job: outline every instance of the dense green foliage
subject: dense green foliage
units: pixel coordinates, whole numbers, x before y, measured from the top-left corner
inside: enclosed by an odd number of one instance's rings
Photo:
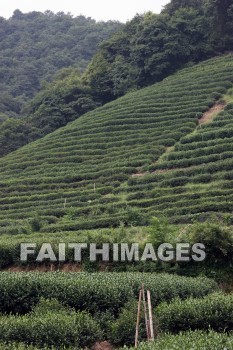
[[[4,120],[0,126],[0,156],[7,154],[23,146],[28,143],[32,142],[40,136],[40,130],[33,126],[28,123],[23,119],[8,118]]]
[[[3,269],[13,265],[20,265],[23,267],[27,267],[27,262],[20,262],[20,244],[27,242],[36,244],[35,255],[37,255],[41,247],[44,242],[50,242],[50,243],[54,252],[58,257],[58,244],[61,240],[68,247],[69,242],[76,242],[89,244],[97,241],[100,248],[102,243],[107,243],[111,244],[116,243],[131,243],[143,236],[146,237],[146,228],[139,228],[135,227],[127,228],[122,225],[118,228],[109,228],[98,230],[83,230],[76,232],[66,232],[64,234],[57,233],[50,235],[43,233],[31,232],[39,229],[42,223],[39,217],[36,217],[27,223],[26,222],[24,227],[19,228],[18,235],[0,235],[0,269]],[[83,254],[82,269],[89,271],[98,271],[98,264],[89,264],[88,248]],[[65,263],[74,262],[74,254],[73,249],[66,249]],[[112,267],[116,267],[118,272],[120,267],[116,262],[115,264],[111,263]],[[122,263],[121,265],[122,271],[125,271],[126,264]],[[55,264],[57,269],[62,269],[62,265]],[[30,256],[28,264],[32,263]],[[47,267],[49,270],[49,263]],[[27,231],[27,233],[22,233]]]
[[[200,272],[218,279],[221,271],[221,281],[232,273],[233,258],[232,209],[233,101],[233,54],[212,59],[194,66],[196,62],[233,49],[233,0],[172,0],[159,15],[148,13],[142,16],[138,15],[103,44],[84,74],[81,75],[100,43],[119,28],[121,24],[115,22],[99,23],[82,16],[73,19],[72,15],[33,12],[25,15],[17,9],[9,20],[0,19],[1,56],[0,83],[0,156],[12,153],[0,160],[0,268],[12,270],[59,270],[47,273],[0,272],[0,350],[67,349],[91,348],[96,341],[107,340],[114,346],[130,345],[134,343],[138,293],[142,285],[151,292],[155,323],[159,332],[159,339],[153,344],[141,344],[140,350],[158,349],[165,350],[231,350],[233,343],[232,334],[215,333],[233,331],[233,295],[222,294],[216,282],[205,277],[182,277],[174,273],[196,276]],[[35,263],[32,255],[25,264],[20,259],[20,242],[37,242],[36,254],[43,242],[51,242],[56,255],[59,242],[67,242],[104,243],[140,242],[140,252],[148,241],[153,243],[156,249],[163,242],[176,242],[204,243],[207,255],[204,262],[152,262],[115,263],[91,262],[87,251],[81,264],[72,265],[73,271],[132,271],[115,273],[57,272],[69,270],[74,254],[70,249],[64,263]],[[141,342],[147,338],[142,311],[139,332]],[[220,102],[222,111],[210,116],[202,115]],[[159,81],[186,65],[186,68],[156,84],[136,92],[140,88]],[[210,222],[175,227],[173,223],[191,223],[208,219]],[[155,273],[140,273],[134,271],[169,271],[175,274]],[[108,102],[127,93],[116,101]]]
[[[192,298],[184,300],[177,299],[170,302],[162,302],[155,308],[153,317],[154,321],[155,332],[159,337],[159,341],[161,336],[166,333],[175,334],[181,332],[188,331],[201,330],[206,332],[212,330],[225,333],[233,330],[233,325],[232,321],[233,313],[233,295],[225,295],[221,293],[215,293],[207,296],[203,298],[197,299]],[[109,332],[112,338],[111,342],[116,344],[125,345],[134,344],[135,330],[135,322],[137,315],[137,303],[135,302],[127,305],[123,308],[117,320],[113,322]],[[146,334],[143,308],[142,306],[139,332],[140,336],[139,338],[141,342],[146,338]],[[200,349],[205,349],[202,343],[203,347]]]
[[[137,16],[107,41],[102,44],[100,50],[93,59],[84,76],[85,80],[103,101],[108,101],[125,94],[128,91],[146,86],[160,80],[188,64],[192,64],[215,55],[232,49],[233,27],[232,23],[233,15],[233,5],[231,0],[194,0],[172,0],[165,8],[160,15],[149,13]]]
[[[193,332],[184,332],[177,335],[164,335],[160,337],[156,342],[152,343],[143,343],[139,345],[138,350],[228,350],[232,349],[233,341],[233,335],[222,334],[211,331],[207,333],[200,331]],[[124,348],[124,350],[129,350],[129,348]]]
[[[98,23],[82,16],[75,18],[68,14],[60,13],[56,15],[48,11],[44,14],[33,12],[26,15],[17,10],[9,21],[2,20],[2,25],[7,24],[8,30],[2,31],[3,43],[3,67],[0,75],[3,79],[2,88],[3,92],[0,98],[0,111],[11,116],[22,114],[29,116],[24,118],[21,125],[21,132],[12,127],[9,138],[7,134],[10,128],[8,124],[3,124],[0,133],[0,143],[4,144],[0,152],[0,157],[60,127],[77,118],[84,113],[129,92],[152,84],[163,79],[177,70],[221,53],[232,50],[233,25],[232,27],[233,11],[231,0],[220,1],[200,0],[172,0],[165,8],[160,15],[149,13],[138,15],[123,26],[116,22]],[[43,87],[42,80],[51,80],[57,70],[71,66],[75,67],[70,73],[70,77],[57,85],[56,83],[43,89],[29,107],[22,108],[24,101],[34,96],[36,91]],[[81,77],[76,68],[80,71],[97,50],[97,44],[104,41],[89,66]],[[5,54],[10,56],[12,50],[18,61],[11,60],[6,63]],[[45,54],[41,55],[42,49]],[[30,29],[33,23],[33,30]]]
[[[39,304],[34,309],[30,314],[22,316],[14,315],[0,315],[0,340],[3,342],[23,342],[29,344],[35,344],[39,346],[47,345],[48,346],[64,347],[73,346],[82,348],[93,345],[95,341],[99,340],[101,336],[101,331],[97,323],[90,315],[85,312],[76,312],[59,304],[56,300],[41,300]]]
[[[195,242],[202,242],[205,246],[206,258],[203,265],[212,269],[214,268],[225,269],[228,267],[232,267],[233,263],[233,235],[232,228],[226,228],[223,224],[214,222],[207,222],[205,223],[196,223],[188,228],[187,228],[185,233],[179,238],[186,242],[190,242],[191,244],[195,244]]]
[[[82,16],[74,17],[69,14],[59,13],[55,14],[50,11],[43,13],[35,11],[25,14],[17,9],[9,20],[0,17],[0,48],[1,52],[0,63],[0,113],[4,113],[9,116],[14,117],[22,114],[24,104],[38,92],[45,81],[50,81],[57,71],[65,67],[74,66],[83,71],[97,50],[99,43],[106,39],[114,32],[120,28],[121,24],[113,21],[106,22],[97,22],[93,19]]]
[[[0,350],[8,350],[10,346],[10,349],[13,350],[56,350],[56,347],[48,347],[46,346],[40,347],[32,345],[28,345],[24,343],[16,343],[11,342],[9,343],[0,343]],[[60,347],[61,350],[66,349],[66,350],[69,348],[65,347]],[[72,347],[70,350],[72,349],[73,350]]]
[[[174,222],[190,222],[194,219],[205,220],[207,216],[211,217],[210,213],[215,214],[220,218],[225,217],[231,223],[231,215],[226,215],[231,212],[232,168],[232,154],[231,147],[233,131],[232,126],[232,119],[233,107],[230,102],[226,107],[224,111],[217,115],[212,122],[204,125],[200,125],[195,132],[183,137],[175,146],[175,148],[162,157],[158,163],[149,167],[150,171],[154,173],[137,181],[134,181],[132,189],[136,184],[140,189],[140,193],[150,184],[159,197],[155,201],[151,192],[144,203],[146,207],[152,206],[153,201],[154,214],[159,215],[162,209],[164,215],[171,218],[172,216]]]
[[[160,336],[156,342],[152,343],[143,343],[139,345],[138,349],[141,350],[231,350],[233,342],[233,336],[225,334],[217,333],[213,331],[210,331],[207,333],[200,331],[193,332],[184,332],[178,335],[166,335]],[[55,350],[55,347],[43,347],[43,348],[31,345],[27,345],[22,343],[15,343],[6,344],[0,343],[0,350],[8,350],[10,345],[11,350]],[[133,348],[127,348],[125,347],[121,349],[128,350]],[[65,348],[70,350],[74,347],[70,348]],[[63,347],[59,347],[59,349],[63,349]]]
[[[223,332],[233,330],[233,294],[226,295],[219,293],[209,295],[199,300],[191,298],[184,301],[178,299],[170,303],[162,303],[157,307],[155,312],[157,316],[158,323],[160,331],[166,332],[177,333],[180,331],[200,329],[203,330],[207,330],[210,328],[216,331]]]
[[[119,312],[120,307],[124,306],[126,302],[138,296],[138,292],[141,287],[142,283],[151,290],[154,306],[165,300],[171,300],[176,297],[184,299],[190,296],[197,297],[201,297],[217,290],[217,285],[214,281],[201,277],[197,278],[181,277],[164,274],[117,273],[68,273],[49,273],[45,274],[37,273],[10,273],[2,272],[0,275],[0,311],[9,313],[13,312],[23,313],[27,312],[39,301],[41,297],[48,298],[54,298],[67,305],[79,310],[91,312],[92,314],[109,310],[115,314]]]
[[[221,53],[232,50],[233,24],[233,6],[231,0],[218,1],[220,0],[172,0],[165,8],[160,15],[149,13],[138,15],[123,26],[116,22],[98,23],[88,18],[81,16],[74,18],[69,14],[59,13],[55,15],[48,11],[43,14],[38,12],[23,14],[17,9],[14,14],[8,21],[1,19],[3,41],[0,47],[3,53],[1,62],[2,66],[0,76],[4,80],[0,85],[0,112],[13,116],[21,114],[26,116],[20,126],[21,132],[7,124],[2,125],[0,132],[0,143],[5,144],[0,149],[0,157],[60,127],[77,118],[84,113],[129,92],[152,84],[163,79],[177,70]],[[71,70],[69,79],[64,79],[65,87],[61,87],[62,83],[45,87],[29,107],[25,107],[25,101],[33,97],[44,85],[43,80],[49,81],[54,78],[54,73],[65,67],[75,67]],[[81,78],[81,72],[96,51],[98,46],[103,41],[102,45]],[[10,61],[5,57],[17,57]]]
[[[31,311],[24,315],[5,314],[0,316],[0,341],[5,342],[22,342],[28,344],[36,344],[41,347],[48,346],[50,349],[53,345],[60,348],[72,346],[77,346],[82,348],[86,346],[90,347],[95,341],[106,339],[116,346],[123,345],[131,345],[134,343],[135,329],[135,323],[137,315],[137,301],[131,297],[130,301],[118,310],[118,314],[113,314],[111,309],[96,308],[91,314],[84,311],[76,311],[63,303],[58,302],[56,299],[44,299],[43,297],[33,306]],[[202,346],[209,345],[210,334],[214,336],[214,345],[223,345],[223,340],[227,346],[232,340],[230,336],[214,333],[211,328],[224,332],[232,330],[232,316],[233,308],[232,295],[224,295],[220,293],[207,295],[203,298],[193,299],[187,299],[182,301],[178,299],[169,303],[162,303],[157,306],[154,312],[154,321],[159,327],[159,337],[157,345],[161,347],[167,337],[167,347],[170,343],[172,336],[164,335],[161,331],[168,330],[172,333],[176,333],[180,330],[189,330],[186,336],[193,340],[193,345],[198,346],[202,338]],[[143,320],[143,313],[142,311],[140,322],[140,340],[146,340],[146,335],[145,326]],[[191,331],[193,329],[209,331],[209,333],[200,332],[195,332],[198,337],[195,341]],[[186,337],[184,332],[174,338],[176,346],[179,344],[180,338]],[[82,288],[86,285],[81,282],[78,288]],[[87,310],[89,304],[86,304]],[[186,338],[183,343],[186,344]],[[58,284],[54,287],[58,288]]]
[[[40,130],[40,135],[42,136],[51,132],[60,127],[64,126],[69,122],[75,120],[83,114],[99,106],[100,104],[95,97],[89,87],[83,85],[80,80],[80,74],[78,70],[74,68],[66,68],[58,72],[54,80],[54,81],[38,94],[28,107],[28,114],[31,116],[24,119],[29,125],[33,125]]]
[[[72,346],[81,347],[90,346],[96,341],[105,339],[116,345],[132,344],[134,339],[138,294],[142,284],[151,291],[152,303],[154,308],[164,301],[171,301],[177,298],[184,300],[191,297],[201,299],[219,290],[217,284],[212,280],[201,277],[195,278],[174,276],[166,274],[116,273],[59,273],[61,272],[43,274],[39,273],[11,273],[1,272],[0,277],[0,342],[19,342],[41,346],[55,346],[60,348]],[[145,339],[145,328],[141,324],[140,329],[140,339]]]
[[[233,76],[233,63],[231,54],[220,58],[210,60],[191,68],[183,70],[160,83],[130,94],[86,114],[67,126],[5,157],[0,160],[0,191],[1,195],[0,206],[0,232],[12,234],[31,232],[27,222],[40,217],[41,223],[36,231],[45,232],[63,232],[84,229],[119,226],[121,221],[129,225],[143,225],[148,223],[151,217],[164,215],[174,220],[183,220],[182,214],[187,222],[194,213],[214,212],[231,213],[230,192],[231,151],[229,150],[232,132],[230,118],[231,112],[230,104],[214,128],[215,123],[204,125],[195,131],[202,113],[210,108],[220,96],[232,86]],[[195,158],[196,162],[206,162],[196,166],[190,166],[181,170],[164,172],[159,170],[170,166],[166,157],[175,153],[168,147],[176,145],[176,150],[198,146],[197,152],[208,151],[207,143],[215,145],[217,161],[213,162],[213,154]],[[154,174],[141,176],[131,176],[144,171],[143,167],[152,171],[159,169]],[[212,182],[210,191],[202,192],[208,188],[208,181],[219,178],[217,183]],[[222,138],[219,144],[217,137]],[[206,140],[202,139],[203,134]]]
[[[49,11],[43,13],[33,11],[25,15],[17,9],[8,21],[0,17],[0,33],[1,41],[0,46],[1,54],[0,63],[1,67],[0,72],[0,156],[7,154],[49,133],[75,119],[86,112],[95,108],[100,104],[89,87],[83,85],[80,81],[81,74],[97,50],[99,43],[106,39],[121,27],[120,23],[112,21],[106,22],[100,22],[81,16],[74,18],[69,14],[60,13],[54,14]],[[21,116],[20,121],[14,118]],[[28,103],[36,95],[35,99]]]
[[[93,314],[109,310],[112,314],[117,315],[122,307],[129,301],[138,297],[138,292],[141,287],[142,283],[151,290],[154,306],[162,301],[171,300],[178,296],[183,299],[191,296],[199,298],[204,296],[217,290],[217,286],[215,282],[207,278],[200,277],[196,278],[182,277],[165,274],[116,273],[58,273],[60,272],[43,274],[39,273],[10,273],[2,272],[0,275],[0,311],[8,313],[18,313],[23,314],[31,310],[32,307],[37,304],[41,297],[48,298],[54,298],[64,304],[81,311],[87,311]]]
[[[57,73],[52,83],[46,85],[26,107],[24,108],[27,116],[19,119],[11,118],[4,120],[2,117],[2,122],[0,130],[0,157],[5,155],[31,142],[48,134],[74,120],[78,118],[83,114],[98,107],[101,103],[95,97],[89,87],[81,83],[79,70],[75,68],[65,68]]]

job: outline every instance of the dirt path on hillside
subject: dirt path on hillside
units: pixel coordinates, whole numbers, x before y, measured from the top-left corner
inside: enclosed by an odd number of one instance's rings
[[[132,174],[132,177],[142,177],[148,174],[151,174],[148,172],[140,172]]]
[[[214,117],[222,111],[223,111],[226,105],[226,103],[220,103],[218,102],[206,112],[203,115],[199,120],[198,123],[200,125],[206,124],[212,121]]]
[[[217,116],[220,112],[224,110],[224,109],[227,104],[223,102],[218,102],[206,112],[202,115],[202,116],[198,121],[198,126],[201,125],[203,125],[212,122],[212,121],[216,115]],[[143,172],[139,171],[136,173],[132,174],[132,177],[143,177],[149,174],[160,173],[164,173],[168,172],[172,170],[177,170],[175,169],[159,169],[149,173],[151,172]],[[162,155],[154,164],[158,163],[161,159],[165,155],[170,152],[171,152],[174,147],[167,147],[166,151],[162,154]]]

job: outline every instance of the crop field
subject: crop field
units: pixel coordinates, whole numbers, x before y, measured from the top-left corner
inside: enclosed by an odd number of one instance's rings
[[[139,204],[142,207],[155,215],[159,215],[162,211],[165,216],[173,218],[173,222],[190,222],[194,218],[201,217],[206,218],[208,214],[216,214],[222,216],[232,212],[233,184],[233,174],[232,170],[233,162],[232,158],[233,154],[232,149],[233,123],[233,104],[229,103],[224,110],[216,116],[212,122],[205,125],[201,125],[191,134],[181,138],[176,144],[173,150],[170,152],[159,162],[149,169],[154,173],[137,180],[131,180],[129,185],[133,188],[137,185],[141,189],[137,193],[133,192],[132,198],[138,198],[143,192],[143,188],[149,185],[154,189],[145,195]],[[135,205],[135,200],[132,200],[129,205]],[[228,218],[232,221],[232,216],[228,214]]]
[[[124,24],[114,20],[105,22],[69,12],[35,11],[24,13],[17,9],[8,20],[0,16],[0,30],[5,68],[0,67],[0,86],[7,86],[0,94],[0,186],[0,350],[233,350],[233,39],[233,0],[189,0],[166,0],[160,14],[151,12],[138,13]],[[86,70],[78,56],[91,60]],[[24,67],[13,67],[17,60],[24,60]],[[106,39],[97,47],[101,32]],[[37,78],[44,72],[45,80]]]
[[[203,340],[207,346],[212,336],[214,346],[219,350],[221,345],[225,344],[227,350],[231,350],[232,336],[226,332],[232,330],[233,310],[232,294],[226,295],[221,293],[216,283],[210,279],[202,277],[195,278],[174,276],[167,274],[116,273],[49,273],[45,274],[37,273],[14,273],[0,272],[0,349],[31,349],[92,349],[92,345],[103,339],[117,347],[124,345],[131,345],[134,341],[138,293],[142,284],[151,291],[153,312],[160,335],[155,347],[162,350],[166,340],[168,347],[174,340],[175,350],[182,343],[187,345],[188,339],[197,341],[196,345],[200,345]],[[140,326],[140,340],[145,340],[145,330],[141,321]],[[154,348],[147,344],[141,345],[140,349],[150,349]],[[165,335],[168,331],[171,335]],[[193,328],[197,331],[192,333]],[[208,332],[211,326],[212,331]],[[179,335],[174,335],[181,331]]]
[[[219,290],[217,284],[213,280],[202,277],[193,278],[166,274],[116,273],[59,273],[61,272],[43,274],[39,273],[16,273],[0,272],[0,312],[5,313],[17,313],[24,314],[30,311],[33,305],[36,305],[41,297],[46,298],[54,298],[64,304],[79,310],[93,313],[98,311],[102,312],[108,310],[117,314],[121,308],[132,298],[136,299],[142,284],[151,290],[153,298],[153,307],[164,301],[168,301],[178,297],[184,299],[191,297],[200,298]]]
[[[58,243],[83,242],[139,242],[142,249],[153,227],[153,218],[166,217],[170,220],[171,236],[181,232],[182,226],[196,218],[206,219],[213,214],[226,218],[232,225],[233,193],[233,121],[233,55],[226,55],[183,70],[155,85],[127,95],[85,115],[63,128],[0,159],[0,269],[5,271],[0,273],[0,350],[109,349],[104,346],[128,349],[134,344],[139,292],[142,286],[151,293],[152,311],[157,338],[154,343],[145,343],[147,337],[145,323],[141,316],[139,320],[139,350],[231,350],[233,346],[233,293],[225,294],[215,280],[205,277],[186,277],[178,274],[197,276],[199,269],[193,265],[197,271],[181,269],[179,264],[172,261],[169,268],[162,262],[148,266],[147,273],[134,271],[145,271],[143,263],[121,266],[117,263],[112,271],[113,264],[99,266],[97,261],[94,268],[88,260],[76,265],[78,272],[70,272],[69,267],[73,263],[70,251],[65,263],[48,264],[44,261],[38,268],[31,258],[24,264],[20,259],[20,242],[36,243],[35,253],[42,243],[50,241],[57,255]],[[207,118],[205,112],[210,113],[212,107],[216,113]],[[227,261],[230,248],[226,247],[224,257]],[[220,273],[228,273],[221,264]],[[210,277],[216,273],[210,266]],[[203,265],[203,275],[207,270],[207,265]],[[47,269],[51,267],[51,272],[41,273]],[[218,232],[228,234],[228,229]],[[222,249],[221,243],[217,248]]]
[[[233,335],[229,336],[221,334],[211,331],[210,333],[206,333],[201,331],[197,331],[193,332],[185,332],[178,335],[166,335],[160,338],[158,341],[151,344],[146,343],[142,344],[138,347],[138,350],[199,350],[218,350],[231,349],[233,344]],[[126,350],[133,349],[133,348],[123,348]]]
[[[87,114],[63,128],[7,156],[0,160],[0,234],[8,234],[31,233],[27,223],[37,217],[41,219],[40,231],[46,233],[74,231],[81,229],[88,229],[119,226],[120,222],[135,224],[131,219],[133,210],[139,210],[141,215],[136,224],[143,225],[147,223],[151,215],[165,215],[175,222],[182,222],[203,213],[232,213],[232,207],[232,145],[233,131],[231,117],[233,111],[230,104],[224,110],[211,124],[198,126],[198,121],[206,111],[216,103],[232,86],[233,78],[233,65],[232,54],[207,61],[196,66],[185,69],[155,85],[127,95]]]

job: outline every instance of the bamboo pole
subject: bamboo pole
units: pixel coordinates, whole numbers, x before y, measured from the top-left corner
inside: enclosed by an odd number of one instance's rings
[[[151,339],[150,338],[150,334],[149,323],[147,311],[147,304],[145,296],[145,292],[144,285],[142,285],[142,294],[143,298],[144,312],[145,322],[146,326],[147,340]]]
[[[151,295],[149,290],[147,290],[147,298],[148,302],[149,316],[150,332],[150,340],[153,341],[154,341],[154,334],[153,321],[152,310],[151,299]]]
[[[135,348],[137,348],[138,344],[139,329],[140,319],[141,304],[142,294],[142,290],[140,290],[139,295],[138,307],[137,318],[136,328],[135,339]]]

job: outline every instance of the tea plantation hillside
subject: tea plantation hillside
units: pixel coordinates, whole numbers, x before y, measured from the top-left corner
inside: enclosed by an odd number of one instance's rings
[[[186,223],[194,218],[201,217],[204,219],[211,213],[217,214],[231,213],[233,209],[232,203],[233,193],[233,146],[232,142],[233,138],[233,104],[231,103],[226,106],[224,110],[216,116],[212,122],[204,125],[199,125],[195,132],[181,138],[172,151],[167,153],[158,163],[148,168],[155,174],[146,176],[136,181],[130,181],[130,189],[133,193],[132,198],[143,198],[138,205],[156,215],[162,212],[167,216],[173,218],[173,221]],[[153,191],[148,192],[148,182]],[[232,215],[227,215],[231,223],[232,221]],[[130,205],[135,205],[135,201],[130,201]]]
[[[233,55],[227,55],[204,62],[191,68],[187,68],[155,85],[127,95],[96,110],[88,113],[61,129],[0,159],[0,232],[14,234],[27,231],[28,220],[35,217],[40,218],[42,224],[37,228],[42,232],[59,232],[102,227],[118,226],[121,221],[141,225],[146,224],[152,215],[166,215],[173,221],[186,221],[201,213],[232,213],[232,165],[233,111],[230,104],[211,123],[198,127],[199,121],[205,111],[209,110],[215,103],[229,93],[233,80]]]

